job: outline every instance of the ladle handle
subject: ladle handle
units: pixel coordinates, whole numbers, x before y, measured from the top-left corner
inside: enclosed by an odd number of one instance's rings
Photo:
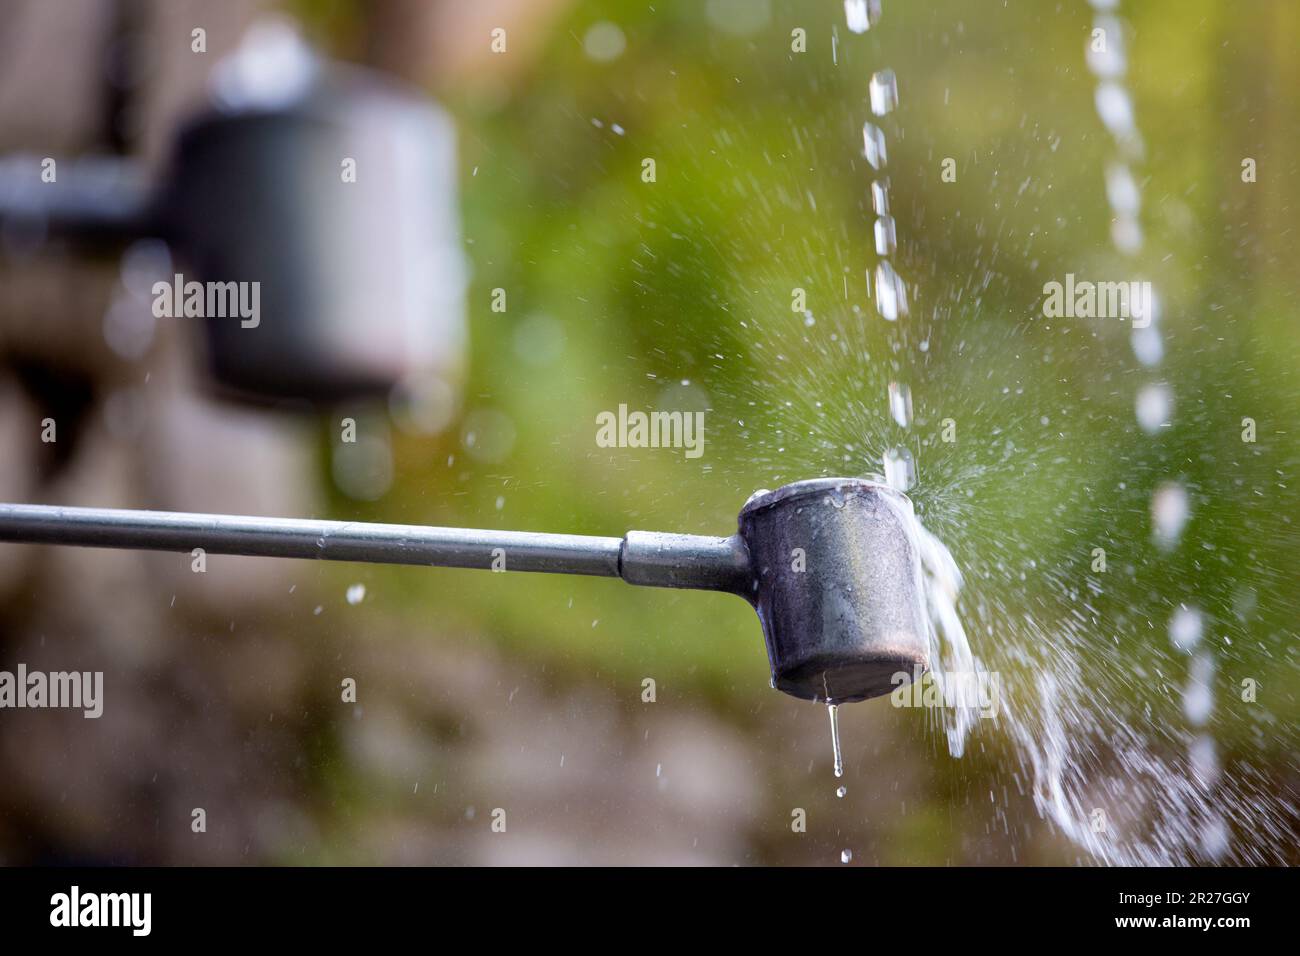
[[[33,230],[39,238],[62,238],[92,250],[111,251],[159,230],[143,168],[136,161],[117,157],[99,156],[58,161],[56,181],[42,183],[40,162],[35,156],[0,156],[0,225],[7,231]]]
[[[241,516],[15,504],[0,504],[0,541],[188,552],[200,547],[207,553],[558,573],[619,577],[638,585],[723,590],[744,593],[748,577],[748,556],[740,539],[636,532],[624,538]]]

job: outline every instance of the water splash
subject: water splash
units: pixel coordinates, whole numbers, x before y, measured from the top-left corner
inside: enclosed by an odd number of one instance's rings
[[[782,245],[782,258],[726,302],[744,336],[744,359],[764,372],[715,395],[735,461],[716,460],[715,473],[748,488],[821,475],[883,475],[916,500],[917,538],[937,665],[926,681],[957,688],[961,670],[985,668],[1003,679],[1002,707],[995,721],[944,707],[926,711],[942,751],[983,755],[981,765],[958,776],[990,774],[988,830],[1015,850],[1044,826],[1075,844],[1078,862],[1172,864],[1228,857],[1235,863],[1282,862],[1299,815],[1270,766],[1215,747],[1216,710],[1224,711],[1227,660],[1209,673],[1209,707],[1204,727],[1194,727],[1185,710],[1205,697],[1191,671],[1197,650],[1221,654],[1228,636],[1214,596],[1205,596],[1198,629],[1178,609],[1183,595],[1146,584],[1156,563],[1224,516],[1191,514],[1212,491],[1170,472],[1169,457],[1137,430],[1142,383],[1170,386],[1161,423],[1197,416],[1211,396],[1181,396],[1183,379],[1161,370],[1167,346],[1158,309],[1147,327],[1130,330],[1133,385],[1108,405],[1050,404],[1064,393],[1030,368],[1023,328],[976,321],[990,283],[1003,281],[996,265],[1014,254],[1004,242],[967,267],[948,269],[911,255],[906,219],[913,202],[893,191],[911,180],[885,165],[905,103],[879,117],[858,99],[834,128],[842,143],[869,119],[879,168],[858,157],[855,141],[840,152],[859,175],[865,230],[843,225],[825,241]],[[1141,170],[1135,129],[1096,176],[1110,206],[1115,252],[1134,256],[1143,249]],[[781,173],[734,189],[755,218],[749,228],[778,232],[776,207],[764,204],[771,186],[809,214],[817,209],[801,175]],[[905,314],[880,315],[874,253],[907,274]],[[1124,467],[1094,467],[1098,436],[1122,442],[1108,423],[1126,419],[1118,428],[1152,450]],[[1265,565],[1266,578],[1225,595],[1223,613],[1253,614],[1253,594],[1277,580],[1282,569]],[[1285,741],[1277,713],[1264,703],[1251,732],[1272,746]],[[787,306],[792,274],[808,293],[816,324]],[[1111,567],[1089,572],[1088,552],[1104,544]],[[713,361],[734,361],[734,343],[718,335]],[[1017,797],[1030,801],[1045,825],[1014,813]],[[690,227],[690,215],[668,203],[662,219]],[[813,141],[799,128],[799,159],[814,161]],[[956,442],[940,437],[947,417],[957,418]],[[1222,548],[1195,557],[1227,562]],[[1259,532],[1276,540],[1281,529],[1261,523]],[[1070,544],[1054,548],[1048,528]],[[885,257],[876,243],[880,230],[887,236]],[[720,238],[723,255],[741,257]],[[903,412],[903,388],[914,409]]]
[[[930,670],[923,680],[931,681],[937,687],[943,706],[935,709],[946,735],[949,752],[956,758],[964,754],[968,737],[979,721],[985,705],[978,691],[996,686],[992,676],[972,650],[958,607],[963,577],[948,547],[920,522],[910,499],[890,502],[919,560],[920,571],[919,590],[925,596]]]

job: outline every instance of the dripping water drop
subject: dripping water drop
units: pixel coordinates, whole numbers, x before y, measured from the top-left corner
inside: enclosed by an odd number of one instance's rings
[[[828,710],[831,730],[833,753],[833,764],[834,776],[838,778],[843,777],[843,766],[842,753],[839,732],[838,705],[834,703],[828,703]]]

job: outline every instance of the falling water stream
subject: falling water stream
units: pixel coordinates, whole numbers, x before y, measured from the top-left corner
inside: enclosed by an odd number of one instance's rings
[[[973,653],[957,606],[963,577],[947,546],[923,526],[910,506],[900,515],[921,561],[928,614],[931,670],[927,677],[939,690],[944,704],[940,711],[951,756],[960,757],[981,713],[976,689],[989,683],[989,672]],[[913,401],[903,324],[917,298],[892,261],[898,249],[898,226],[891,209],[887,169],[889,136],[879,123],[899,105],[898,81],[893,69],[884,68],[870,74],[867,99],[872,117],[863,123],[863,155],[874,174],[870,184],[876,264],[867,270],[867,287],[879,316],[891,324],[892,373],[886,398],[889,417],[904,434],[912,427]],[[1152,860],[1150,852],[1121,853],[1099,837],[1078,794],[1077,767],[1071,765],[1071,746],[1056,703],[1062,686],[1053,669],[1044,669],[1036,682],[1041,717],[1019,715],[999,704],[1003,717],[1027,754],[1034,773],[1036,805],[1070,837],[1104,859],[1116,862]],[[1119,253],[1132,257],[1143,246],[1139,220],[1140,192],[1129,164],[1142,150],[1130,96],[1121,82],[1125,67],[1121,25],[1109,12],[1118,0],[1089,0],[1098,11],[1096,25],[1111,41],[1103,53],[1090,53],[1087,63],[1098,79],[1097,112],[1114,138],[1120,157],[1106,169],[1106,193],[1114,214],[1111,240]],[[1154,542],[1166,552],[1177,545],[1188,511],[1187,494],[1179,483],[1170,480],[1155,488],[1151,506]],[[1184,707],[1192,727],[1203,728],[1213,704],[1208,689],[1214,668],[1213,658],[1203,652],[1193,657]],[[1136,415],[1141,428],[1153,435],[1168,422],[1173,396],[1167,384],[1152,381],[1137,392]],[[909,492],[917,482],[917,461],[906,445],[895,441],[883,452],[883,481],[900,492]],[[1199,612],[1183,605],[1169,628],[1172,642],[1192,653],[1202,629]],[[1191,758],[1204,794],[1217,776],[1213,740],[1204,733],[1193,742]],[[844,0],[848,30],[861,34],[877,24],[881,11],[877,0]],[[1164,350],[1156,323],[1134,331],[1133,345],[1136,356],[1147,368],[1158,365]],[[1212,860],[1220,857],[1225,841],[1223,822],[1211,813],[1201,847]],[[829,702],[835,778],[843,774],[837,705]],[[1202,795],[1192,786],[1179,788],[1184,797]],[[849,863],[852,851],[844,849],[840,861]],[[1056,662],[1068,671],[1074,660]]]
[[[884,318],[894,321],[907,312],[907,297],[903,282],[893,270],[889,260],[897,245],[896,229],[889,207],[887,179],[875,179],[871,185],[872,204],[877,217],[873,228],[876,252],[880,258],[876,270],[876,306]],[[871,76],[868,87],[871,112],[878,118],[888,113],[897,105],[897,86],[893,71],[885,69]],[[880,0],[845,0],[844,6],[848,29],[855,34],[865,33],[880,19]],[[887,160],[885,132],[868,120],[863,126],[864,156],[875,172],[883,170]],[[910,421],[910,391],[906,385],[890,383],[889,406],[894,419],[905,429]],[[884,465],[890,486],[907,491],[907,461],[897,452],[892,450],[885,455]],[[831,724],[835,778],[843,777],[843,766],[838,724],[838,706],[828,701]],[[841,863],[850,863],[853,854],[846,848],[841,853]],[[844,798],[846,787],[840,784],[835,792],[838,798]],[[867,269],[867,287],[870,294],[872,273]]]
[[[843,763],[839,732],[838,705],[834,703],[828,703],[828,709],[831,731],[833,754],[833,771],[836,778],[843,777]]]
[[[863,154],[874,174],[869,187],[874,218],[872,232],[877,262],[866,273],[868,295],[872,295],[878,315],[892,325],[889,341],[893,374],[885,398],[891,420],[904,435],[910,431],[913,419],[913,391],[904,374],[913,364],[904,354],[908,342],[903,325],[916,294],[892,263],[898,248],[898,226],[891,210],[890,183],[886,174],[888,134],[878,124],[899,105],[898,80],[893,70],[885,67],[870,74],[867,101],[873,118],[863,123]],[[964,679],[984,672],[972,652],[956,606],[963,579],[946,545],[922,526],[909,502],[898,514],[921,561],[928,614],[931,679],[949,703],[945,728],[951,754],[961,756],[967,736],[978,716],[978,702],[955,690],[971,691],[975,683]],[[882,455],[883,480],[898,492],[909,492],[917,482],[917,462],[907,445],[896,441]],[[881,10],[879,0],[844,0],[849,30],[862,34],[879,21]],[[835,705],[831,706],[835,777],[843,775]],[[846,849],[841,860],[847,863],[852,854]],[[845,795],[841,785],[836,796]]]

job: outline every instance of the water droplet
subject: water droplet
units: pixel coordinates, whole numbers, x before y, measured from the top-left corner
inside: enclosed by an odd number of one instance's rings
[[[874,225],[875,249],[880,256],[889,256],[897,249],[896,227],[894,219],[888,215],[878,217]]]
[[[1181,651],[1188,652],[1193,651],[1200,643],[1203,633],[1203,619],[1199,610],[1181,604],[1171,619],[1169,627],[1170,640],[1174,647]]]
[[[898,97],[896,75],[892,69],[885,69],[872,74],[869,83],[869,96],[872,113],[882,117],[897,107]]]
[[[626,49],[626,39],[622,30],[614,23],[607,21],[599,21],[589,28],[583,38],[583,45],[586,55],[597,62],[610,62],[618,58]]]
[[[848,849],[844,849],[841,853],[840,858],[842,863],[846,864],[852,861],[852,851]]]
[[[1213,710],[1213,693],[1212,686],[1215,670],[1214,659],[1208,653],[1200,652],[1192,659],[1188,681],[1184,691],[1183,701],[1185,715],[1192,726],[1202,727],[1208,720]]]
[[[1146,384],[1137,392],[1135,409],[1137,420],[1141,428],[1149,434],[1154,434],[1170,423],[1173,403],[1172,391],[1165,384]]]
[[[903,428],[909,428],[912,422],[913,413],[912,398],[909,386],[905,383],[891,382],[888,387],[889,405],[891,414],[896,423]]]
[[[916,483],[916,470],[915,461],[910,451],[902,447],[894,447],[885,452],[882,459],[885,473],[886,484],[898,491],[907,493]]]
[[[1121,163],[1112,163],[1107,167],[1105,175],[1107,199],[1116,215],[1132,217],[1136,215],[1140,207],[1140,191],[1128,165]]]
[[[842,798],[846,795],[847,789],[845,786],[841,785],[836,789],[836,795],[838,798]]]
[[[1134,110],[1130,96],[1124,88],[1113,82],[1102,82],[1095,90],[1095,103],[1098,114],[1106,128],[1118,139],[1127,138],[1135,132]]]
[[[1090,38],[1085,47],[1087,65],[1096,77],[1106,79],[1117,79],[1125,73],[1127,64],[1124,47],[1124,35],[1119,20],[1112,16],[1099,16],[1094,19],[1093,30],[1100,30],[1103,43],[1098,45]]]
[[[1135,328],[1132,333],[1131,342],[1135,356],[1141,364],[1147,367],[1152,367],[1160,363],[1164,354],[1164,347],[1162,338],[1156,327],[1152,324],[1141,328]]]
[[[863,127],[864,147],[864,156],[875,170],[880,170],[885,166],[887,159],[885,136],[881,129],[870,122],[866,122]]]
[[[1190,515],[1190,506],[1188,494],[1182,486],[1176,482],[1165,482],[1157,489],[1152,498],[1151,507],[1153,526],[1153,533],[1157,544],[1167,550],[1176,545]]]
[[[1117,251],[1127,255],[1132,255],[1140,251],[1143,243],[1143,235],[1141,227],[1135,216],[1126,214],[1116,215],[1111,224],[1111,240]]]
[[[353,605],[358,605],[364,600],[366,593],[366,586],[362,583],[355,583],[348,587],[346,593],[346,599],[348,604]]]
[[[900,315],[908,315],[908,308],[905,283],[888,261],[881,261],[876,268],[876,287],[875,304],[880,315],[888,321],[896,321]]]
[[[828,702],[828,711],[831,729],[833,752],[833,768],[834,776],[838,778],[843,776],[843,763],[839,732],[838,711],[838,705]]]
[[[881,0],[845,0],[844,5],[847,26],[851,32],[859,34],[864,33],[879,21],[881,13]]]
[[[873,211],[878,215],[885,215],[889,213],[888,181],[873,180],[871,184],[871,194]]]

